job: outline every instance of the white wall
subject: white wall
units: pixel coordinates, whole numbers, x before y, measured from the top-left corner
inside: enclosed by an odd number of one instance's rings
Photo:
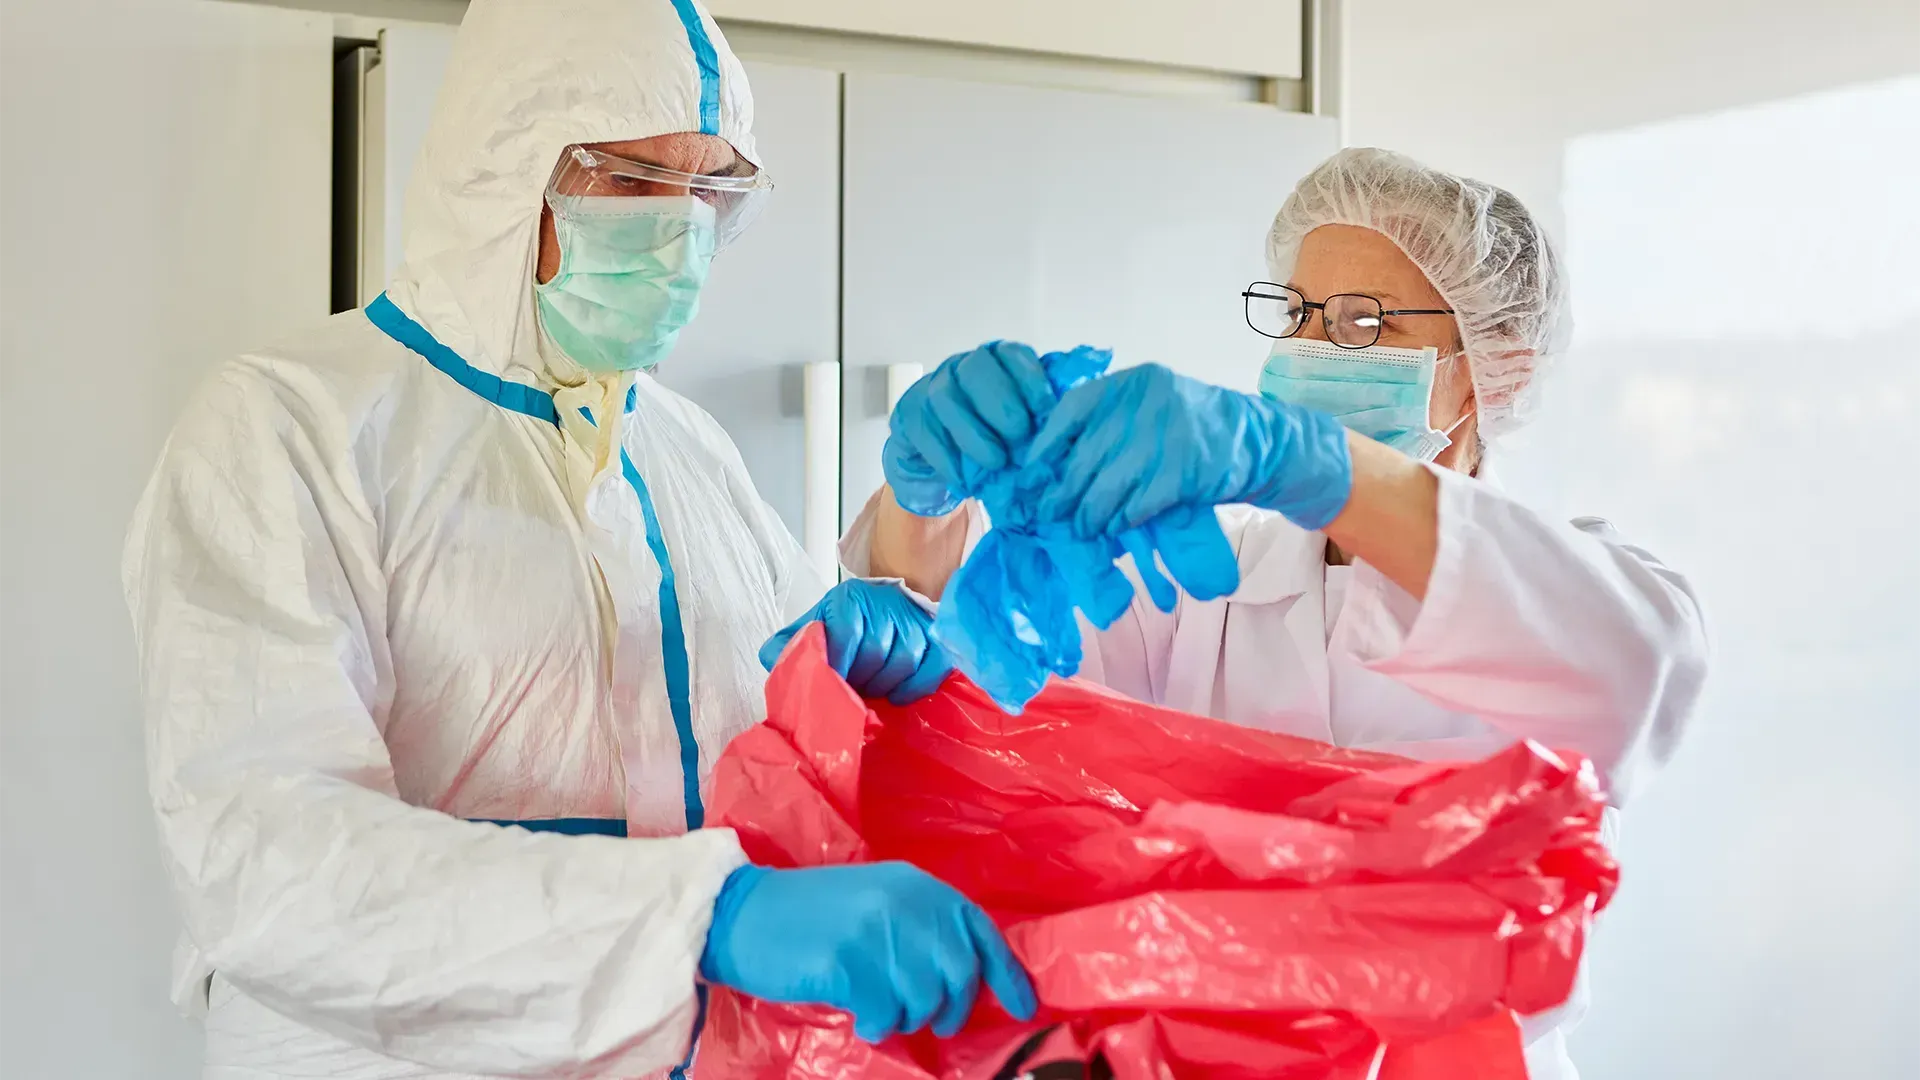
[[[1397,148],[1442,167],[1483,174],[1509,188],[1531,205],[1549,209],[1559,197],[1563,141],[1573,136],[1789,98],[1817,90],[1863,83],[1920,70],[1920,6],[1904,0],[1625,0],[1542,3],[1537,0],[1457,0],[1443,4],[1408,0],[1347,0],[1349,142]],[[1790,140],[1780,147],[1783,156],[1794,152]]]
[[[1920,97],[1920,5],[1871,0],[1830,3],[1652,0],[1547,5],[1534,0],[1350,2],[1349,141],[1391,147],[1510,187],[1566,236],[1580,328],[1535,429],[1500,457],[1509,484],[1554,513],[1600,513],[1696,579],[1711,618],[1717,652],[1708,698],[1675,764],[1624,817],[1624,890],[1597,935],[1594,1009],[1573,1045],[1587,1080],[1657,1077],[1909,1078],[1920,1074],[1920,900],[1920,637],[1913,611],[1920,594],[1920,486],[1910,477],[1920,410]]]
[[[266,334],[327,314],[330,20],[280,11],[191,8],[182,0],[5,0],[0,12],[0,476],[0,944],[0,1074],[12,1080],[88,1077],[181,1080],[198,1075],[198,1032],[167,1003],[169,949],[177,926],[160,869],[147,800],[130,631],[118,584],[119,545],[132,507],[172,417],[210,362]]]

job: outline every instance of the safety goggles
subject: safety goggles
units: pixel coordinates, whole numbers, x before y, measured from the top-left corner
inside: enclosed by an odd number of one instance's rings
[[[740,174],[721,175],[688,173],[575,145],[566,149],[548,185],[548,198],[557,213],[565,213],[576,200],[609,197],[668,197],[692,195],[715,210],[716,249],[723,248],[755,220],[774,184],[766,174],[741,158],[738,163]]]

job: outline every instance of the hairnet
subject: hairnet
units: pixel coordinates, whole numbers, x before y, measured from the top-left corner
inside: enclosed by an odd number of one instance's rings
[[[1563,347],[1571,325],[1564,268],[1544,230],[1515,195],[1493,185],[1431,169],[1402,155],[1374,148],[1349,148],[1336,153],[1302,179],[1278,212],[1268,238],[1268,261],[1274,281],[1284,283],[1291,277],[1304,236],[1321,225],[1346,224],[1376,230],[1396,243],[1454,310],[1477,397],[1481,438],[1492,438],[1525,422],[1535,378],[1545,360]]]

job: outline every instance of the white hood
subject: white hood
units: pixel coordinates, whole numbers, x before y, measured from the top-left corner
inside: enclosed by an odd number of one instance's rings
[[[463,20],[406,198],[404,260],[387,292],[398,306],[474,366],[551,390],[557,381],[538,350],[532,288],[544,189],[562,150],[570,144],[633,140],[678,132],[716,133],[758,166],[751,134],[752,106],[746,75],[715,24],[697,0],[472,0]],[[557,382],[579,383],[581,373],[567,372]]]

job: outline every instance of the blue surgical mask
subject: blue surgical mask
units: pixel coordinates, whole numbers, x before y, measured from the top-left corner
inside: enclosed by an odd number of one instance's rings
[[[1362,349],[1348,349],[1314,339],[1290,338],[1276,340],[1260,377],[1259,392],[1271,399],[1334,415],[1345,427],[1396,449],[1420,461],[1431,461],[1451,443],[1450,433],[1431,428],[1429,411],[1436,367],[1441,362],[1435,348],[1407,349],[1373,346]]]
[[[713,207],[694,196],[598,197],[565,196],[549,193],[560,254],[560,269],[549,282],[534,287],[539,315],[545,334],[564,354],[596,377],[651,368],[672,351],[680,331],[693,319],[715,248],[715,213]]]

